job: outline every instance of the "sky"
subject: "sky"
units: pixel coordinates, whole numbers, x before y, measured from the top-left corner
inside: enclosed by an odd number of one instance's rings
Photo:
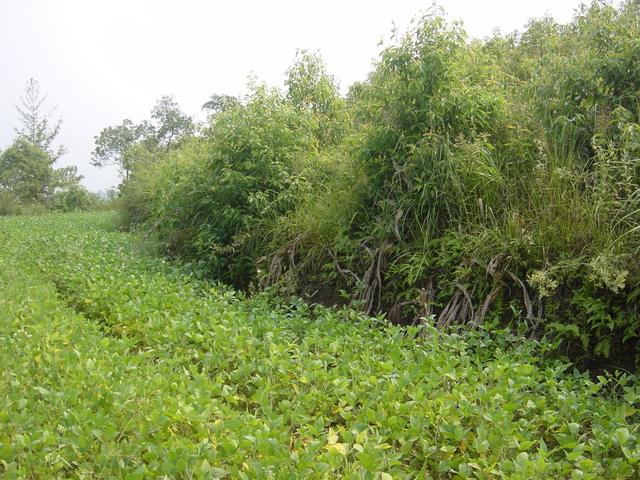
[[[59,140],[68,150],[56,166],[76,165],[86,187],[96,192],[117,185],[120,180],[116,168],[96,168],[89,165],[94,138],[105,127],[118,124],[125,118],[138,122],[149,117],[151,109],[160,95],[173,95],[184,112],[202,120],[201,106],[213,93],[240,96],[246,93],[247,78],[252,75],[272,86],[282,86],[285,73],[299,48],[318,51],[326,61],[328,70],[338,81],[343,92],[354,82],[365,79],[380,51],[380,40],[388,39],[394,24],[403,31],[413,18],[431,7],[431,1],[391,0],[239,0],[229,1],[197,0],[0,0],[0,149],[6,148],[13,140],[18,120],[15,107],[29,78],[38,80],[54,118],[63,118]],[[580,0],[442,0],[438,2],[450,19],[461,20],[470,37],[484,38],[497,29],[504,33],[522,29],[529,19],[549,14],[562,23],[571,20]]]

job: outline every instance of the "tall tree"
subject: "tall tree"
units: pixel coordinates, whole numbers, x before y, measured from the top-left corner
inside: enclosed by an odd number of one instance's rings
[[[53,143],[60,131],[62,119],[51,122],[51,112],[45,112],[46,95],[42,95],[40,91],[40,86],[37,80],[32,78],[27,82],[24,93],[20,98],[18,106],[16,105],[21,126],[14,129],[19,137],[27,141],[42,151],[46,152],[52,164],[66,151],[65,147],[61,145],[56,148],[53,147]]]

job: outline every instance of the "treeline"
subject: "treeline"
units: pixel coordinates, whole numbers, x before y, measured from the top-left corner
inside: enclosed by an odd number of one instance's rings
[[[85,210],[102,206],[106,200],[95,193],[90,192],[80,183],[83,177],[78,175],[76,166],[55,167],[56,162],[67,151],[63,145],[55,146],[55,141],[60,131],[62,120],[52,121],[50,113],[45,111],[47,97],[41,93],[39,83],[33,78],[26,83],[24,94],[19,100],[17,109],[20,125],[14,129],[16,134],[14,141],[4,152],[0,152],[0,215],[6,215],[30,213],[41,213],[53,210],[62,211]]]
[[[267,288],[324,303],[350,303],[369,313],[385,312],[392,321],[409,323],[431,316],[440,328],[455,324],[495,326],[508,324],[533,336],[551,335],[571,356],[633,358],[638,353],[640,277],[639,259],[640,243],[640,3],[631,0],[618,7],[600,1],[582,7],[570,24],[560,25],[549,17],[531,21],[524,32],[494,36],[483,41],[469,40],[460,26],[427,14],[385,48],[366,81],[353,85],[343,97],[319,56],[302,51],[286,74],[284,91],[253,82],[245,99],[217,95],[205,104],[211,114],[207,128],[178,130],[161,140],[158,122],[151,136],[142,134],[145,126],[127,125],[126,141],[114,157],[126,173],[119,198],[124,222],[153,232],[170,253],[191,262],[194,271],[246,290]]]

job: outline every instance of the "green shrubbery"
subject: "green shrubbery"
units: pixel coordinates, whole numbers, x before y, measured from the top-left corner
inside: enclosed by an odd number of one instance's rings
[[[105,228],[114,221],[111,214],[76,214],[0,219],[0,411],[0,477],[5,478],[224,478],[475,479],[638,478],[640,454],[639,391],[636,378],[622,373],[592,379],[560,361],[545,358],[552,345],[499,332],[469,331],[447,334],[428,324],[403,329],[348,309],[336,310],[301,303],[276,305],[265,295],[247,298],[193,277],[189,270],[144,254],[136,237]]]
[[[417,21],[407,34],[397,36],[383,52],[367,80],[353,86],[343,99],[318,57],[302,53],[288,73],[285,93],[254,84],[248,97],[217,109],[206,132],[157,158],[152,167],[142,161],[122,190],[129,222],[146,225],[175,254],[192,260],[195,270],[241,288],[270,286],[325,302],[349,301],[368,312],[386,312],[393,321],[410,322],[435,313],[437,325],[510,324],[534,335],[553,334],[575,355],[626,356],[635,351],[639,333],[640,173],[640,78],[636,66],[640,57],[640,7],[633,1],[618,7],[596,2],[581,9],[570,24],[560,25],[548,18],[532,21],[523,33],[470,42],[461,28],[430,14]]]

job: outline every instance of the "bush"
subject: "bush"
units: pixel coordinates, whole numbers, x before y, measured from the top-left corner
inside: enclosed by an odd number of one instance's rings
[[[84,187],[80,185],[72,185],[65,189],[54,193],[53,198],[53,209],[65,212],[79,211],[85,211],[96,208],[102,201],[97,195],[90,192]]]
[[[16,214],[20,212],[20,206],[17,200],[11,193],[4,191],[0,190],[0,215],[12,215]]]

